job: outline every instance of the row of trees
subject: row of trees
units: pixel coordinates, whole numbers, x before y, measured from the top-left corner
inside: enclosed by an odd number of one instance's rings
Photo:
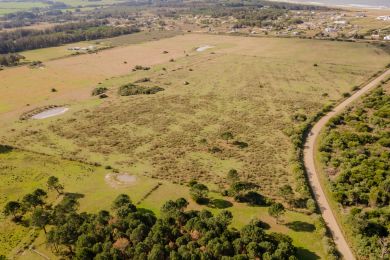
[[[25,208],[32,211],[29,220],[31,224],[44,230],[47,237],[47,242],[54,253],[66,259],[211,259],[222,259],[228,257],[234,259],[296,259],[295,254],[296,250],[290,237],[276,233],[266,233],[262,221],[254,220],[240,230],[233,229],[229,227],[232,221],[232,215],[229,211],[223,210],[216,215],[206,210],[199,211],[187,210],[188,202],[182,198],[175,201],[169,200],[161,207],[161,217],[157,218],[152,212],[145,209],[139,209],[133,204],[128,195],[121,194],[113,202],[111,212],[103,210],[96,214],[78,213],[78,203],[76,194],[63,193],[63,187],[54,176],[48,180],[48,186],[64,196],[61,202],[54,206],[46,204],[45,200],[46,192],[39,188],[31,194],[26,195],[23,199],[22,205],[15,201],[7,203],[5,210],[6,215],[13,214],[15,218],[20,208]]]
[[[68,43],[112,37],[139,32],[139,29],[135,27],[115,27],[106,25],[106,22],[102,21],[95,21],[93,22],[85,22],[73,23],[57,26],[53,28],[45,30],[28,30],[24,29],[0,33],[0,53],[4,54],[9,53],[40,48],[50,47]]]

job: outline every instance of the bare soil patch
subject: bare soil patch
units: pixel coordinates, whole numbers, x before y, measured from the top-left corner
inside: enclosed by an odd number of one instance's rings
[[[110,173],[105,176],[105,180],[107,184],[108,184],[114,188],[126,187],[127,186],[133,185],[136,183],[137,179],[137,177],[133,175],[130,175],[126,173]]]

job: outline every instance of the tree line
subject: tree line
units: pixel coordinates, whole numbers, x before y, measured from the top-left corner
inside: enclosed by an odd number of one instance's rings
[[[0,54],[4,54],[34,49],[50,47],[68,43],[105,38],[134,33],[141,31],[137,28],[132,26],[130,27],[117,27],[109,26],[107,20],[88,21],[84,21],[76,23],[72,23],[56,26],[52,28],[43,30],[31,30],[21,29],[8,32],[4,32],[0,33]]]
[[[207,210],[198,211],[194,210],[187,210],[188,202],[183,198],[168,201],[161,207],[161,217],[157,218],[152,212],[146,209],[137,208],[132,202],[128,195],[121,194],[112,203],[111,211],[102,210],[95,214],[83,213],[78,212],[80,194],[64,193],[64,188],[56,177],[52,176],[47,183],[49,189],[64,197],[57,205],[51,205],[46,202],[47,191],[38,189],[31,193],[24,196],[22,202],[11,201],[6,204],[4,211],[7,216],[12,216],[14,221],[19,221],[23,218],[27,218],[30,224],[43,230],[46,234],[47,242],[54,254],[66,259],[157,259],[287,259],[291,260],[296,259],[296,249],[292,244],[292,239],[287,235],[265,232],[264,223],[258,220],[254,220],[239,230],[229,227],[233,219],[231,212],[224,210],[215,215]],[[273,212],[277,215],[278,209],[274,207]]]

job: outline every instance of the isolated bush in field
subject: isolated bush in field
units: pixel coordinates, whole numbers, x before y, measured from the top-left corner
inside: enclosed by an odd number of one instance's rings
[[[233,145],[237,146],[242,149],[246,148],[248,147],[248,143],[241,141],[236,140],[236,141],[233,142]]]
[[[215,147],[215,146],[211,148],[208,150],[212,153],[221,153],[222,151],[219,147]]]
[[[293,118],[294,121],[301,122],[305,122],[307,120],[307,116],[305,114],[299,113],[295,113],[297,114],[294,114],[292,118]]]
[[[135,81],[134,83],[139,83],[150,82],[151,81],[150,78],[144,77],[146,78],[142,78],[140,79]]]
[[[225,143],[227,143],[234,138],[233,134],[230,132],[225,132],[221,134],[221,138],[227,142]]]
[[[269,215],[275,218],[277,223],[279,223],[280,217],[285,213],[285,209],[283,205],[284,204],[279,203],[275,203],[271,205],[268,210]]]
[[[136,65],[133,69],[133,71],[140,70],[150,70],[150,67],[145,66],[145,67],[141,65]]]
[[[352,91],[356,91],[360,89],[360,86],[354,86],[352,89]]]
[[[241,193],[254,189],[258,188],[258,185],[255,184],[250,182],[243,181],[240,181],[232,183],[229,189],[229,194],[232,196],[234,196]]]
[[[63,185],[59,183],[59,179],[56,177],[54,176],[52,176],[48,178],[47,185],[49,189],[49,190],[53,190],[57,191],[58,195],[62,194],[64,189]]]
[[[104,93],[108,90],[106,87],[97,87],[93,89],[92,92],[92,96],[95,96],[100,95]]]
[[[230,170],[229,171],[227,175],[227,179],[230,184],[232,184],[238,181],[239,181],[239,175],[237,171],[238,170],[232,169]]]
[[[190,187],[190,195],[192,199],[196,202],[200,204],[202,204],[206,202],[208,198],[208,194],[209,190],[207,186],[203,184],[199,183],[197,183]]]
[[[158,92],[162,91],[165,89],[156,86],[154,87],[146,87],[140,86],[130,83],[131,84],[127,84],[120,87],[118,93],[122,96],[138,95],[143,94],[154,94]]]
[[[291,204],[294,199],[294,194],[293,190],[291,186],[287,184],[284,184],[280,189],[279,193],[284,199],[284,200],[290,204]]]

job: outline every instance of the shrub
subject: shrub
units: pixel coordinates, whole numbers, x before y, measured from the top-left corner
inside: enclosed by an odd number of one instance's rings
[[[150,67],[145,66],[145,67],[141,65],[136,65],[133,69],[133,71],[142,70],[150,70]]]
[[[156,86],[152,87],[146,87],[140,86],[130,83],[131,84],[127,84],[120,87],[118,93],[122,96],[138,95],[143,94],[154,94],[158,92],[162,91],[165,89]]]
[[[135,81],[134,83],[139,83],[150,82],[151,81],[150,78],[146,77],[145,78],[141,78],[141,79]]]
[[[236,141],[233,142],[233,145],[237,146],[242,149],[246,148],[248,147],[248,143],[236,140]]]
[[[215,147],[215,146],[211,148],[208,150],[212,153],[221,153],[222,151],[219,147]]]
[[[96,96],[104,93],[108,90],[106,87],[97,87],[93,89],[92,92],[92,96]]]

